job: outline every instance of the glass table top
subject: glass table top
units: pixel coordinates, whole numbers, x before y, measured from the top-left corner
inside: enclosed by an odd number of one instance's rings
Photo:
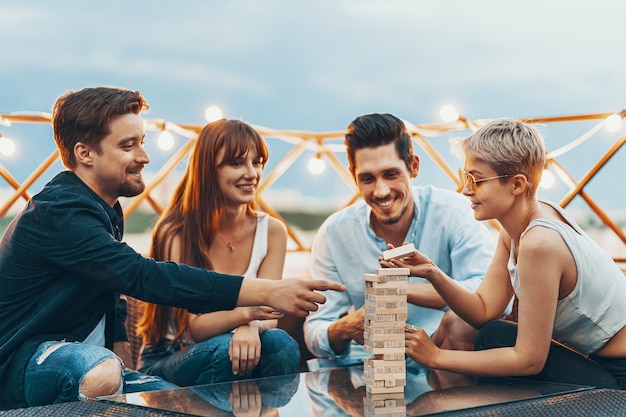
[[[284,417],[387,416],[421,416],[443,412],[562,394],[591,389],[591,387],[517,379],[476,379],[454,374],[417,368],[407,368],[407,377],[404,389],[404,399],[379,402],[374,406],[366,397],[366,387],[362,379],[362,365],[343,368],[327,368],[293,375],[205,385],[168,390],[126,394],[99,398],[98,400],[132,405],[199,416],[280,416]]]

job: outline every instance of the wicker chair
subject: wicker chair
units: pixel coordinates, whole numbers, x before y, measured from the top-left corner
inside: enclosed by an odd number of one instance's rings
[[[130,343],[133,363],[136,364],[142,344],[142,338],[137,335],[136,326],[143,314],[145,303],[142,301],[129,296],[127,296],[127,315],[126,322],[128,338]]]

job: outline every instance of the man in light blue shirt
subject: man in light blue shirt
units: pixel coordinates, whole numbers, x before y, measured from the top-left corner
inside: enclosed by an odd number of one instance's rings
[[[304,334],[307,347],[316,357],[337,359],[341,358],[360,359],[369,355],[363,351],[363,307],[365,299],[365,285],[362,274],[370,274],[380,267],[379,259],[390,244],[397,247],[406,242],[413,243],[418,251],[425,255],[462,286],[472,291],[478,287],[487,270],[494,252],[494,239],[486,227],[475,220],[467,198],[451,190],[438,189],[432,186],[412,187],[412,181],[419,173],[419,157],[413,153],[412,141],[403,122],[391,114],[369,114],[357,118],[349,125],[345,140],[350,170],[360,191],[362,200],[330,216],[319,229],[312,246],[311,265],[313,278],[334,281],[344,284],[348,291],[328,294],[326,303],[308,316],[304,325]],[[409,277],[407,323],[423,328],[431,336],[437,331],[447,309],[444,301],[424,278]],[[456,334],[451,334],[448,328],[440,330],[434,339],[441,343],[466,343],[470,346],[473,329],[449,312]]]

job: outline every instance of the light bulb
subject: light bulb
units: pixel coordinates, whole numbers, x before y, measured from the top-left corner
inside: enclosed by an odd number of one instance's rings
[[[160,149],[165,151],[169,150],[173,147],[174,143],[174,138],[172,134],[167,130],[163,130],[159,135],[157,139],[157,144]]]
[[[209,123],[222,119],[224,117],[222,112],[220,108],[216,106],[210,106],[205,110],[204,117],[205,115],[205,120]]]
[[[6,156],[11,156],[15,153],[16,147],[15,142],[12,140],[1,135],[0,136],[0,153],[1,153]]]
[[[547,169],[544,169],[543,171],[541,180],[539,186],[544,189],[549,189],[553,187],[555,183],[555,178],[553,174]]]
[[[619,130],[621,126],[622,118],[619,114],[614,114],[610,116],[608,116],[605,120],[605,128],[610,132],[615,132]]]
[[[442,107],[440,111],[440,118],[445,122],[451,122],[455,121],[459,119],[459,114],[455,107],[451,105],[447,104]]]
[[[309,159],[307,166],[308,169],[311,174],[315,175],[319,175],[324,172],[326,165],[325,161],[324,161],[318,156]]]

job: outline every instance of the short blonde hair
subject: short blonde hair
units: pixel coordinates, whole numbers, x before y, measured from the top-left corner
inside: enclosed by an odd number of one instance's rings
[[[535,196],[546,162],[546,153],[543,137],[535,127],[520,120],[511,118],[499,118],[488,123],[466,138],[457,139],[454,146],[460,149],[464,154],[491,166],[498,175],[510,175],[523,174],[527,178],[529,183],[528,196]]]

